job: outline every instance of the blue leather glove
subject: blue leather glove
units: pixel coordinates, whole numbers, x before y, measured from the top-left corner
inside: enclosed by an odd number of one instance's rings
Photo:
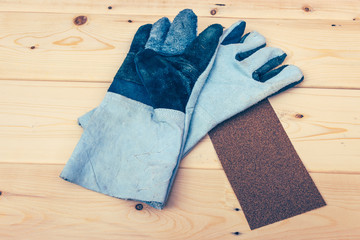
[[[213,56],[217,49],[220,36],[222,35],[222,25],[212,25],[203,32],[185,49],[184,53],[176,56],[165,56],[148,49],[138,52],[135,60],[143,85],[132,79],[128,79],[126,73],[116,80],[116,93],[109,90],[101,104],[94,112],[87,125],[76,148],[60,176],[64,179],[95,191],[119,198],[136,200],[144,202],[156,208],[163,208],[166,202],[179,161],[191,114],[187,113],[192,110],[202,86],[205,81],[213,63]],[[144,44],[132,44],[130,52],[142,48],[147,40],[145,36],[148,29],[144,26],[133,39]]]
[[[145,49],[151,49],[166,56],[177,55],[183,53],[186,47],[196,38],[197,32],[197,17],[191,9],[184,9],[175,17],[173,22],[171,24],[168,18],[164,17],[155,22],[152,27],[149,36],[146,40]],[[140,49],[136,47],[135,38],[133,44],[133,49],[130,50],[122,65],[115,76],[113,81],[108,91],[121,94],[125,94],[123,92],[119,92],[119,79],[127,78],[128,80],[136,83],[142,85],[137,73],[134,61],[135,56]],[[96,109],[94,109],[78,118],[79,125],[85,128],[92,115]],[[138,92],[130,92],[126,95],[131,95],[148,96],[142,91]],[[143,49],[144,42],[140,42]]]
[[[197,101],[191,121],[190,127],[184,150],[184,156],[213,128],[218,124],[231,117],[243,111],[262,100],[270,96],[280,92],[297,84],[303,80],[303,75],[301,71],[298,67],[291,65],[286,65],[273,69],[281,64],[285,59],[286,55],[281,49],[269,47],[265,47],[266,43],[265,38],[257,32],[252,32],[241,36],[245,29],[246,24],[242,21],[237,23],[231,27],[235,29],[221,44],[215,59],[214,65]]]

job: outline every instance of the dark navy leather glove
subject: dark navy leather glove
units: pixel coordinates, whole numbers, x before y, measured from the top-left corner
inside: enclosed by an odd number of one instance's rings
[[[108,91],[121,94],[133,99],[148,103],[146,100],[148,97],[143,88],[137,88],[137,85],[142,85],[142,84],[136,71],[134,60],[136,54],[145,48],[150,49],[167,56],[177,55],[183,53],[186,47],[196,38],[197,32],[197,17],[191,9],[184,9],[177,15],[172,23],[165,17],[160,19],[152,25],[147,25],[140,27],[132,42],[129,52],[114,78],[112,83]],[[78,118],[79,125],[86,129],[87,124],[95,110],[94,109]],[[124,80],[130,83],[128,84],[124,83]]]

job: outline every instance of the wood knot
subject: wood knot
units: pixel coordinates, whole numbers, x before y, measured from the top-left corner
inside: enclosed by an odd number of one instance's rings
[[[136,204],[135,209],[140,211],[141,210],[143,209],[143,205],[141,204]]]
[[[309,6],[303,6],[303,9],[302,7],[303,11],[307,12],[311,12],[314,10]]]
[[[108,6],[108,9],[111,10],[112,8],[112,6]]]
[[[240,211],[240,209],[238,208],[234,208],[235,211]]]
[[[298,114],[295,115],[296,118],[303,118],[304,116],[303,115],[298,113]]]
[[[35,46],[31,46],[30,49],[35,49],[36,47]]]
[[[211,15],[216,15],[217,11],[216,7],[214,10],[213,8],[210,12]]]
[[[231,234],[236,235],[240,235],[242,233],[238,232],[234,232]]]
[[[127,21],[130,23],[134,22],[130,19]]]
[[[86,23],[87,21],[87,17],[85,16],[79,16],[75,18],[73,22],[74,22],[75,25],[82,25]]]

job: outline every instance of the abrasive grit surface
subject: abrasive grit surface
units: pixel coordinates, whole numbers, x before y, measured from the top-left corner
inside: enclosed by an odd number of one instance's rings
[[[251,229],[254,229],[295,216],[326,205],[326,204],[293,146],[268,100],[263,100],[262,102],[222,123],[208,133],[210,137],[227,176],[240,204]]]

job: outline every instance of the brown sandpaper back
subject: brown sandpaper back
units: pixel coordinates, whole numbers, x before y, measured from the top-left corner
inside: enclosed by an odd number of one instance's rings
[[[230,183],[239,201],[251,229],[255,229],[326,205],[326,204],[298,155],[268,100],[263,100],[262,102],[222,123],[208,133],[210,137]]]

